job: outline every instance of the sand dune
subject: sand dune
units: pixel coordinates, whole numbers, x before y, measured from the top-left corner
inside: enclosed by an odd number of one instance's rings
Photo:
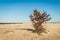
[[[46,28],[47,33],[44,33],[44,32],[39,35],[36,33],[34,33],[32,29],[33,29],[32,24],[30,23],[25,23],[21,24],[0,24],[0,40],[60,40],[60,23],[46,23],[42,25]]]

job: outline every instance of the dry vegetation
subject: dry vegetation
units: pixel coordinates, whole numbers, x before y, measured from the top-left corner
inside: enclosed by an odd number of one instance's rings
[[[21,24],[16,24],[14,23],[14,24],[11,23],[11,24],[6,24],[4,23],[4,24],[0,24],[0,40],[60,40],[60,23],[43,23],[44,22],[50,20],[51,18],[49,17],[49,15],[45,14],[45,12],[43,14],[41,14],[36,10],[34,12],[38,12],[37,14],[34,14],[35,16],[33,16],[32,15],[30,17],[32,21],[32,23],[21,23]],[[35,33],[35,31],[40,33],[39,34],[41,34],[39,35],[37,33]],[[37,15],[39,15],[37,19]],[[43,18],[39,18],[39,17],[43,17]],[[32,19],[31,17],[33,17]],[[32,25],[32,23],[34,24]],[[35,31],[33,29],[35,29]],[[32,27],[32,26],[34,26]],[[37,21],[38,21],[38,22]],[[42,23],[43,23],[43,24]],[[44,28],[43,27],[44,27]],[[45,29],[46,29],[46,30]]]
[[[35,30],[35,33],[36,31],[39,35],[41,32],[45,32],[46,34],[46,30],[47,29],[43,28],[42,23],[43,23],[51,19],[50,15],[45,12],[42,13],[42,14],[35,9],[33,14],[30,15],[30,18],[32,22],[33,26]]]
[[[31,23],[24,23],[22,24],[0,24],[0,40],[60,40],[60,23],[47,23],[41,24],[47,29],[47,33],[42,32],[40,35],[37,35],[37,33],[34,33],[32,30],[33,28]]]

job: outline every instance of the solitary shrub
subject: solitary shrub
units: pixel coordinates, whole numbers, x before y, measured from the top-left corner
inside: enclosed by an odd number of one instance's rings
[[[30,18],[33,24],[33,26],[35,30],[35,32],[40,33],[40,32],[45,30],[42,25],[42,23],[47,21],[51,19],[52,18],[48,16],[51,16],[45,12],[42,13],[42,14],[35,9],[33,12],[34,12],[34,13],[30,15]]]

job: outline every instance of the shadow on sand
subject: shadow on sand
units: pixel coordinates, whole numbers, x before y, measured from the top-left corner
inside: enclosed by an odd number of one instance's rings
[[[34,32],[35,30],[27,28],[19,28],[16,30],[25,30]]]
[[[25,28],[19,28],[16,30],[23,30],[32,31],[30,32],[39,34],[43,33],[47,33],[45,29],[44,31],[44,29],[39,32],[37,32],[33,29]]]

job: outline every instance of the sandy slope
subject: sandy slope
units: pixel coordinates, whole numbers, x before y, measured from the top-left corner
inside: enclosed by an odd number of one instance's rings
[[[47,33],[44,33],[44,32],[39,35],[38,34],[33,32],[32,29],[33,29],[31,24],[27,23],[26,24],[24,23],[22,24],[0,24],[0,40],[60,40],[60,23],[47,23],[42,25],[47,29]]]

